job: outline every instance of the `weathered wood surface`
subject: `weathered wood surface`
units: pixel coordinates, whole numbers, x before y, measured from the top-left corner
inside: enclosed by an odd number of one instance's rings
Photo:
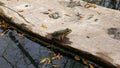
[[[27,28],[34,33],[36,33],[44,37],[48,34],[46,33],[52,33],[52,32],[67,28],[71,29],[73,31],[66,37],[72,42],[71,44],[67,44],[67,46],[73,47],[73,48],[87,52],[91,54],[99,57],[111,63],[116,66],[116,67],[120,65],[120,11],[109,9],[102,7],[98,6],[95,8],[96,7],[85,8],[84,5],[86,5],[86,2],[82,2],[81,0],[81,5],[83,6],[75,5],[77,6],[73,5],[72,4],[70,8],[69,0],[7,0],[0,0],[1,1],[6,4],[5,5],[5,6],[0,6],[4,11],[5,15],[9,17],[17,24],[22,24],[22,23],[26,24],[26,28]],[[59,15],[60,16],[56,19],[50,16],[50,14],[55,13],[56,11]],[[5,7],[6,5],[8,7]],[[19,15],[20,14],[22,15]]]

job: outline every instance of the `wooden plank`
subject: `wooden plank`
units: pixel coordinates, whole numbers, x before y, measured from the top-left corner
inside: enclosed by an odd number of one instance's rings
[[[81,1],[80,0],[80,5],[78,0],[77,0],[74,2],[69,2],[69,0],[35,0],[37,1],[31,0],[11,0],[9,1],[5,0],[1,0],[1,1],[6,4],[4,6],[0,6],[1,9],[0,10],[1,11],[3,10],[5,15],[10,18],[16,24],[25,24],[25,28],[26,28],[30,31],[39,35],[40,35],[45,38],[48,33],[52,33],[55,31],[62,30],[68,28],[72,30],[72,31],[67,37],[71,43],[70,43],[65,46],[69,46],[75,48],[75,49],[84,51],[89,53],[93,55],[103,59],[107,61],[117,67],[118,66],[120,66],[120,45],[120,11],[110,9],[98,6],[92,5],[93,6],[87,5],[86,4],[88,3]]]

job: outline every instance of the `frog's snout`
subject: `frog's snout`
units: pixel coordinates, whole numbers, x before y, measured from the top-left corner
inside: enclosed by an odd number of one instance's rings
[[[67,28],[67,32],[71,33],[73,31],[71,29]]]

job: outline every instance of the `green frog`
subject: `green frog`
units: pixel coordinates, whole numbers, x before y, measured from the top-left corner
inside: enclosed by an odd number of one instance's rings
[[[47,35],[47,38],[51,39],[60,40],[60,41],[64,40],[67,35],[72,32],[72,30],[68,28],[67,28],[63,30],[56,31]]]

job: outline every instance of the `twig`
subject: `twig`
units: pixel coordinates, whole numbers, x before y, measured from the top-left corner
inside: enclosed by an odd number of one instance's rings
[[[10,64],[12,68],[15,68],[13,64],[9,61],[7,59],[7,57],[6,59],[3,55],[2,57],[6,62]]]

